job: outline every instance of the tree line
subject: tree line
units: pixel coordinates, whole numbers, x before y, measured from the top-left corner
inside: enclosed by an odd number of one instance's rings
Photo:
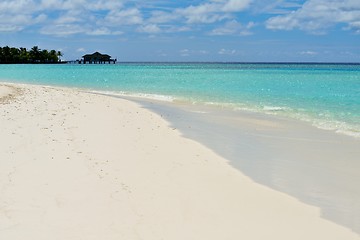
[[[6,46],[4,47],[0,47],[0,64],[23,63],[57,63],[62,62],[60,58],[62,55],[61,51],[41,49],[37,46],[32,47],[29,51],[28,49],[22,47],[18,48]]]

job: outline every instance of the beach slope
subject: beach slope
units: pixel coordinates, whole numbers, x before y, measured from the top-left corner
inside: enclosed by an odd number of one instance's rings
[[[0,239],[72,240],[150,239],[207,239],[274,239],[278,240],[285,239],[360,239],[358,235],[343,227],[321,218],[319,209],[307,205],[289,196],[256,183],[228,164],[226,160],[204,146],[183,136],[160,116],[144,108],[139,104],[122,99],[82,92],[78,90],[26,85],[0,84]]]

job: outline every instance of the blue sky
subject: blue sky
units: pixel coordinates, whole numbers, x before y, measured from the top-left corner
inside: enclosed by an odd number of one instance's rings
[[[170,0],[150,0],[146,1],[134,0],[1,0],[0,5],[0,46],[31,47],[36,45],[43,49],[53,49],[62,51],[65,59],[70,60],[79,58],[86,53],[98,51],[117,57],[119,61],[261,61],[287,61],[360,62],[360,0],[229,0],[186,0],[182,1]]]

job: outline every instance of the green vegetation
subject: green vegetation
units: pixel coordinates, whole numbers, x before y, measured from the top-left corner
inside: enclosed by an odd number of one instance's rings
[[[60,51],[53,50],[47,51],[49,50],[42,50],[37,46],[32,47],[29,51],[25,48],[16,48],[12,47],[7,46],[3,47],[0,47],[0,64],[24,63],[60,63],[61,61],[60,56],[61,58],[62,54]]]

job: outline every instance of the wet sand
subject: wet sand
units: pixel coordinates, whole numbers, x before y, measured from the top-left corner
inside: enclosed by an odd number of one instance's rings
[[[144,99],[140,100],[132,98],[146,108],[156,112],[172,123],[173,127],[179,129],[184,137],[195,140],[212,149],[221,156],[229,160],[231,165],[235,167],[255,181],[259,183],[290,195],[305,203],[320,208],[322,217],[351,229],[360,235],[360,189],[357,184],[360,180],[360,139],[326,130],[322,130],[312,126],[308,123],[276,116],[244,111],[234,111],[217,107],[200,105],[191,105],[183,103],[176,104]]]

